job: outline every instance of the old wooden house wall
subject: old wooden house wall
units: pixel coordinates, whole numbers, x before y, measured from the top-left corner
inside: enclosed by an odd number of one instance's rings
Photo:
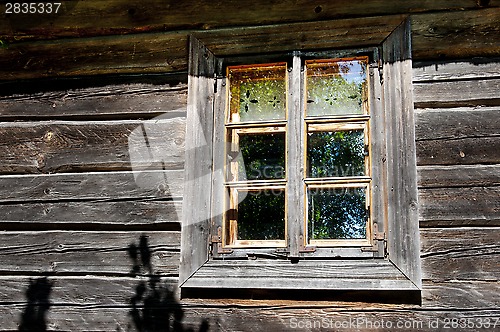
[[[455,1],[453,9],[444,1],[426,2],[408,1],[405,7],[387,14],[413,13],[414,85],[423,277],[422,305],[338,301],[218,300],[177,299],[180,235],[179,208],[182,203],[183,157],[187,91],[186,37],[190,29],[221,28],[220,8],[204,7],[214,19],[206,22],[191,11],[176,10],[178,25],[166,27],[154,19],[142,35],[139,23],[128,24],[111,18],[98,29],[86,22],[85,6],[74,9],[74,29],[67,29],[62,21],[50,28],[42,26],[17,35],[8,48],[0,50],[1,77],[0,112],[0,332],[28,328],[37,323],[49,330],[129,331],[154,323],[154,315],[139,311],[142,304],[157,303],[165,316],[178,320],[178,329],[241,330],[264,331],[289,329],[292,319],[320,321],[324,318],[340,321],[362,318],[375,322],[422,321],[426,328],[430,320],[440,319],[441,329],[449,318],[470,318],[477,322],[488,318],[500,328],[500,256],[500,136],[500,14],[495,1]],[[306,1],[279,16],[238,15],[227,18],[226,26],[306,21],[352,16],[361,9],[353,2],[347,12]],[[138,147],[163,152],[162,160],[133,159]],[[130,9],[118,1],[109,1],[132,16],[160,9],[155,7]],[[374,16],[389,11],[378,1],[372,6],[363,7],[363,15]],[[18,81],[43,77],[69,77],[80,75],[78,79],[38,81]],[[165,9],[158,16],[169,19],[170,12]],[[407,331],[422,329],[416,324]],[[358,330],[372,330],[364,324]],[[86,38],[71,39],[82,33]],[[1,32],[10,28],[0,24]]]

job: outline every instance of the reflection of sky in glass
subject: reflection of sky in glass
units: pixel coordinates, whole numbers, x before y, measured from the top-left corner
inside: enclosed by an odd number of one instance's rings
[[[347,61],[306,61],[307,71],[307,77],[306,81],[307,87],[306,95],[307,99],[307,116],[363,114],[363,103],[366,98],[366,60],[349,60]]]

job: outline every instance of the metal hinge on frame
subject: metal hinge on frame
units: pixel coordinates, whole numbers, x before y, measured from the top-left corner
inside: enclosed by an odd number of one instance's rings
[[[210,239],[210,243],[212,250],[212,255],[229,254],[233,253],[233,250],[228,248],[224,248],[222,245],[222,229],[219,225],[219,227],[217,227],[217,234],[215,235],[211,235]]]
[[[379,245],[382,244],[383,248],[384,258],[386,258],[388,254],[387,249],[387,237],[385,232],[380,232],[378,231],[378,227],[376,223],[374,223],[373,226],[373,239],[372,246],[368,247],[363,247],[362,246],[361,251],[366,252],[379,252]]]

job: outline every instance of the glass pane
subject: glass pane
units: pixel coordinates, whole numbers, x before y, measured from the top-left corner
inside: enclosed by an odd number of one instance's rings
[[[237,216],[237,240],[285,240],[285,199],[284,190],[279,189],[273,190],[249,191],[243,201],[239,203]]]
[[[366,200],[366,187],[355,187],[353,188],[314,188],[308,189],[308,229],[309,239],[366,239],[366,223],[367,219]]]
[[[252,66],[228,67],[228,73],[230,88],[230,122],[238,122],[268,120],[284,120],[286,109],[286,63]]]
[[[350,131],[322,132],[308,132],[307,145],[308,177],[333,177],[356,176],[361,176],[365,175],[365,151],[364,134],[363,130],[348,130]]]
[[[306,86],[307,116],[348,115],[364,114],[363,104],[367,99],[366,87],[367,85],[367,77],[366,73],[367,63],[367,58],[361,58],[354,60],[330,61],[306,61],[307,73]]]
[[[285,132],[277,132],[275,133],[249,134],[239,134],[239,147],[243,158],[238,160],[238,176],[236,180],[244,180],[245,173],[247,180],[283,179],[285,176]]]

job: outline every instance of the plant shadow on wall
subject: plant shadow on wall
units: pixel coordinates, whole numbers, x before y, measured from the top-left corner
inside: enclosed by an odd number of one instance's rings
[[[195,330],[189,328],[185,328],[183,323],[184,315],[184,311],[181,305],[176,298],[174,291],[170,289],[167,283],[161,280],[160,276],[155,275],[151,261],[152,253],[148,243],[148,236],[141,235],[138,246],[134,243],[130,245],[128,249],[129,255],[134,264],[131,272],[132,276],[137,277],[141,275],[147,275],[147,281],[140,281],[135,290],[135,295],[130,299],[131,305],[130,315],[136,330],[140,332],[156,332],[179,331],[186,332]],[[210,330],[208,320],[204,319],[197,330],[203,332]]]
[[[33,331],[40,332],[47,331],[46,316],[51,305],[50,300],[50,295],[53,285],[45,276],[34,280],[30,280],[29,286],[26,291],[27,305],[21,317],[21,321],[19,327],[19,331]]]

